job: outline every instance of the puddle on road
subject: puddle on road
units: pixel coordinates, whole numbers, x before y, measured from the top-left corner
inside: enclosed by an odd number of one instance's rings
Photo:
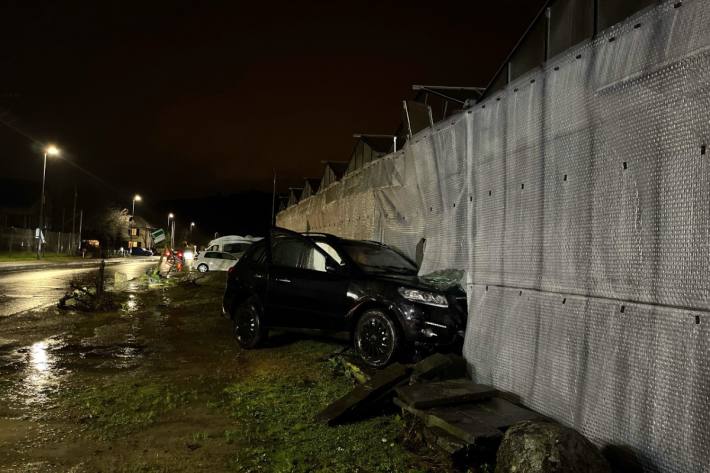
[[[11,340],[0,340],[0,370],[9,389],[6,390],[7,400],[16,407],[24,406],[34,408],[51,404],[58,392],[62,389],[67,377],[78,371],[106,371],[131,369],[139,366],[147,352],[146,346],[136,343],[135,337],[128,337],[128,342],[105,345],[81,344],[68,344],[60,337],[50,337],[18,348]]]
[[[60,386],[62,377],[66,371],[57,365],[57,358],[53,349],[62,342],[54,338],[48,338],[23,347],[0,354],[0,367],[2,371],[11,374],[17,374],[11,378],[16,380],[13,387],[8,394],[11,400],[20,405],[33,406],[47,404],[52,396]]]

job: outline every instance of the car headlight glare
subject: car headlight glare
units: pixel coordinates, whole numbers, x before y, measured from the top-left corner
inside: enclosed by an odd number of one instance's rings
[[[439,307],[448,307],[448,302],[445,296],[436,293],[410,288],[400,287],[399,292],[404,298],[410,301],[424,304]]]

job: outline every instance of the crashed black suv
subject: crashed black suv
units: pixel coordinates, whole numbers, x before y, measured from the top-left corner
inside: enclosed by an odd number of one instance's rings
[[[466,295],[458,285],[443,289],[417,276],[417,267],[411,260],[392,248],[376,242],[348,240],[325,234],[301,234],[281,229],[273,229],[269,237],[253,245],[230,271],[223,301],[223,313],[232,319],[234,335],[241,346],[252,349],[266,338],[269,327],[350,331],[355,348],[364,361],[373,366],[384,366],[394,359],[404,348],[426,350],[460,347],[466,322]]]

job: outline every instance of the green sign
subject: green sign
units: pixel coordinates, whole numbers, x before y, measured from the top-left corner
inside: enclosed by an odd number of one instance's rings
[[[165,240],[167,238],[163,229],[156,229],[151,232],[151,235],[155,244],[159,243]]]

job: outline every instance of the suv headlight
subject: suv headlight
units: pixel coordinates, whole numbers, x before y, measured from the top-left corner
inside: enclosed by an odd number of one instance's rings
[[[415,289],[400,287],[398,290],[401,296],[410,301],[424,304],[439,307],[448,307],[448,302],[445,296],[436,293]]]

